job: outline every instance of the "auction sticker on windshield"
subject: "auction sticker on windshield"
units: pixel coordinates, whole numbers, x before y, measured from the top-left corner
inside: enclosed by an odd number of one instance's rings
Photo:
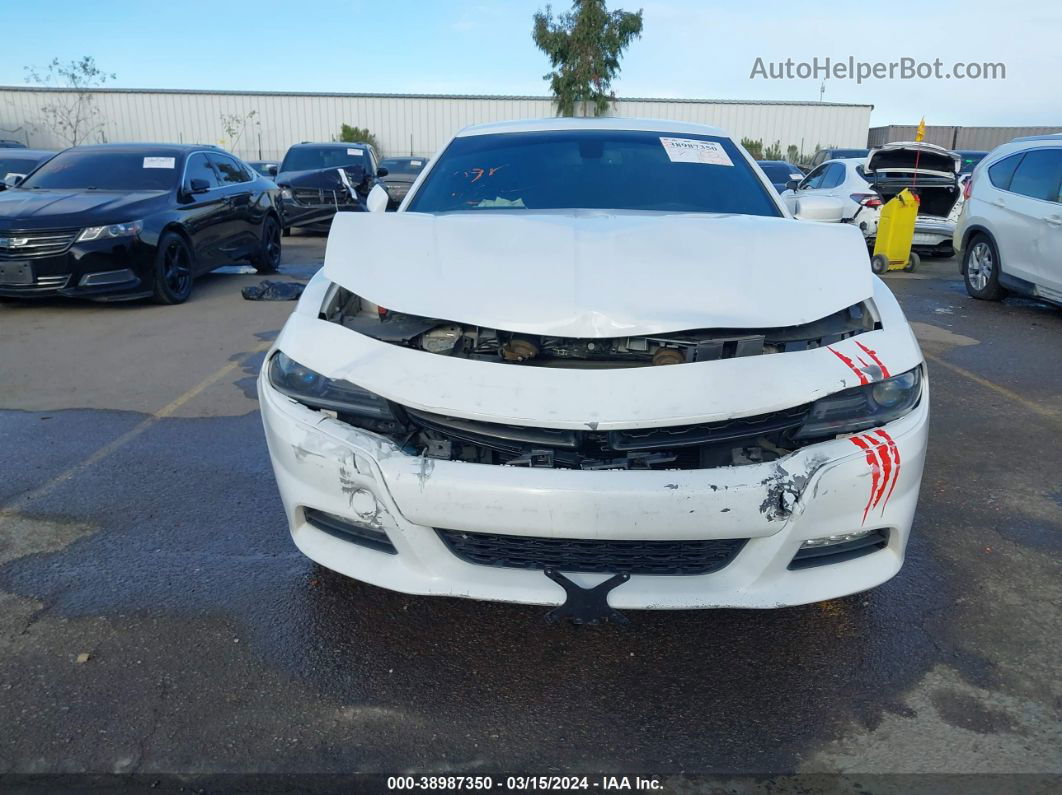
[[[145,157],[143,161],[143,168],[161,168],[170,169],[175,168],[175,157]]]
[[[716,142],[681,138],[661,137],[660,140],[669,159],[673,162],[682,162],[729,166],[733,166],[733,162],[720,144]]]

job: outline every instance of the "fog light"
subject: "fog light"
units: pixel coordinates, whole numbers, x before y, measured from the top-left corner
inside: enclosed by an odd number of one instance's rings
[[[802,543],[787,568],[791,570],[796,570],[844,562],[887,548],[890,530],[882,528],[841,533],[809,540]]]
[[[841,544],[856,540],[870,535],[876,532],[875,530],[861,530],[853,532],[833,535],[807,540],[802,543],[801,549],[814,548]]]
[[[79,283],[80,286],[99,286],[124,283],[135,279],[136,277],[132,270],[128,269],[122,269],[103,272],[99,272],[87,274],[82,277]]]

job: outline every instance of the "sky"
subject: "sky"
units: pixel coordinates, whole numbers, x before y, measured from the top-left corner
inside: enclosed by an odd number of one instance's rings
[[[116,74],[115,87],[253,90],[547,95],[549,63],[531,40],[532,14],[546,2],[515,0],[443,0],[413,3],[404,0],[216,1],[99,0],[89,5],[82,0],[0,0],[0,31],[6,31],[0,51],[0,85],[23,85],[26,67],[92,54],[103,69]],[[683,0],[646,1],[610,0],[609,7],[644,11],[643,36],[628,49],[613,89],[618,96],[818,101],[823,81],[813,78],[768,80],[750,77],[758,57],[767,64],[794,60],[889,62],[908,57],[919,63],[940,59],[946,73],[957,63],[1004,63],[1005,79],[825,80],[824,101],[873,104],[872,125],[913,124],[924,116],[928,124],[1011,126],[1062,124],[1062,4],[1055,0],[934,0],[855,3],[760,0],[742,3]],[[554,10],[566,10],[568,2],[557,0]]]

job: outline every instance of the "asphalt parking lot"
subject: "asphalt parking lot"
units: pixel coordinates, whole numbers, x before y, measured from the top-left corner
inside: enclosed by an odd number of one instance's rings
[[[966,297],[954,261],[927,260],[919,273],[888,276],[928,356],[934,407],[929,455],[907,564],[899,576],[874,592],[811,606],[771,611],[635,612],[628,627],[547,626],[540,608],[403,596],[345,579],[302,558],[289,540],[257,413],[253,382],[263,356],[293,304],[244,302],[238,290],[261,277],[232,271],[204,277],[185,306],[64,302],[0,303],[0,744],[0,772],[245,772],[560,771],[769,773],[812,772],[1062,772],[1062,444],[1062,310],[1027,300],[982,304]],[[324,237],[285,238],[284,278],[307,278],[323,256]]]

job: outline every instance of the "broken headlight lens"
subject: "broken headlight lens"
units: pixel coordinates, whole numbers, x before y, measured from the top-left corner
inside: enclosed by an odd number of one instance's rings
[[[292,359],[282,352],[277,352],[270,361],[268,375],[270,384],[280,392],[307,406],[334,411],[338,413],[387,420],[395,419],[386,400],[371,392],[346,381],[330,379]]]
[[[875,383],[848,389],[821,399],[814,403],[804,423],[795,435],[796,439],[816,438],[856,432],[886,424],[907,414],[917,405],[921,393],[922,371],[920,366],[909,371]]]

